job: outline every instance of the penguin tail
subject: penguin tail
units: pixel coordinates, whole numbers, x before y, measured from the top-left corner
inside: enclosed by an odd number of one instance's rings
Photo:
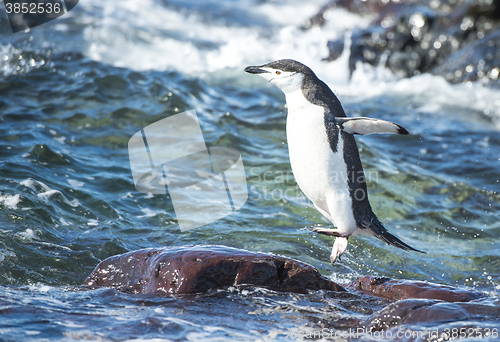
[[[413,251],[421,253],[426,254],[426,252],[421,251],[412,247],[401,240],[397,237],[388,232],[386,228],[382,224],[375,215],[372,219],[368,224],[364,223],[364,228],[369,228],[373,232],[376,237],[390,245],[400,248],[407,251]]]
[[[385,232],[380,235],[377,235],[378,238],[393,246],[400,248],[407,251],[413,251],[421,253],[426,254],[426,252],[421,251],[412,247],[401,240],[395,236],[391,234],[386,230]]]

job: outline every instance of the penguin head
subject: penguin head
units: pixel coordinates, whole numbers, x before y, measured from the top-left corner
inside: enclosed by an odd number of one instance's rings
[[[312,72],[308,67],[301,63],[290,59],[283,59],[259,66],[248,66],[243,70],[252,74],[257,74],[276,86],[282,90],[285,94],[300,90],[302,85],[303,79],[305,75]]]

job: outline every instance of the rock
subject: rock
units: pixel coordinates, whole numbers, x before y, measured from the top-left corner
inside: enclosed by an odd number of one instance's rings
[[[346,9],[350,12],[362,15],[370,15],[377,14],[377,18],[383,17],[386,14],[396,10],[398,8],[406,6],[410,4],[416,3],[420,0],[407,0],[403,3],[398,1],[382,0],[330,0],[312,17],[306,21],[302,27],[304,29],[308,29],[315,26],[321,26],[330,18],[330,12],[338,8],[342,8]]]
[[[480,293],[474,292],[448,286],[429,283],[420,281],[402,280],[392,280],[388,278],[378,278],[371,276],[364,276],[349,284],[345,287],[380,297],[386,298],[392,301],[411,298],[428,299],[442,300],[448,302],[466,302],[485,297]]]
[[[325,278],[312,266],[295,260],[279,256],[253,252],[221,246],[189,246],[153,249],[145,249],[111,257],[103,260],[83,283],[94,288],[103,287],[109,287],[130,293],[153,294],[183,294],[202,293],[214,289],[240,285],[258,286],[277,291],[287,292],[306,293],[310,290],[325,290],[345,292],[344,288]]]
[[[434,67],[441,64],[445,57],[456,51],[465,40],[465,34],[455,30],[456,24],[436,11],[423,6],[411,6],[394,13],[381,20],[381,23],[355,33],[352,37],[351,54],[349,62],[350,70],[354,70],[358,61],[376,66],[382,62],[394,73],[401,77],[408,77],[429,71]]]
[[[480,321],[487,317],[491,319],[498,319],[500,315],[497,305],[492,304],[490,300],[484,300],[483,302],[453,303],[427,299],[406,299],[391,304],[379,311],[371,315],[362,325],[367,332],[379,331],[414,323],[431,322],[436,325],[442,322],[469,321]]]
[[[329,11],[340,7],[359,14],[369,14],[376,17],[368,28],[353,32],[349,62],[349,67],[352,74],[359,62],[370,64],[374,66],[385,65],[395,74],[401,77],[409,77],[427,72],[444,75],[450,82],[460,82],[480,79],[497,81],[499,72],[495,67],[499,61],[496,53],[490,51],[498,51],[496,37],[490,37],[488,41],[475,43],[498,29],[500,22],[500,0],[473,2],[450,0],[437,2],[432,0],[403,2],[387,0],[336,0],[328,3],[303,26],[304,30],[313,26],[321,26],[330,18]],[[342,40],[328,42],[329,56],[324,60],[331,61],[339,57],[339,47],[343,47]],[[453,55],[462,48],[470,46],[458,54]]]
[[[323,60],[329,61],[333,61],[339,58],[342,54],[344,50],[344,41],[342,40],[339,40],[335,41],[329,41],[327,45],[328,47],[329,52],[329,56]]]
[[[447,58],[440,66],[433,69],[431,73],[442,75],[450,82],[454,83],[479,80],[485,83],[500,85],[500,29],[489,34],[485,37],[465,46]]]

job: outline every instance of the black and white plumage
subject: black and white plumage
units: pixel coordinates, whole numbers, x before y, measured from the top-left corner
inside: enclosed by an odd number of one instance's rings
[[[394,246],[407,250],[421,252],[405,243],[388,232],[373,212],[368,199],[366,182],[357,146],[353,134],[389,133],[408,134],[407,130],[397,124],[386,121],[362,117],[347,118],[339,100],[326,84],[318,78],[310,68],[294,60],[285,59],[259,66],[251,66],[244,68],[246,72],[259,75],[278,87],[285,93],[288,110],[286,129],[290,160],[294,176],[300,188],[326,218],[333,223],[336,229],[316,228],[316,232],[336,237],[330,258],[332,264],[343,254],[347,246],[349,236],[361,233],[374,236]]]

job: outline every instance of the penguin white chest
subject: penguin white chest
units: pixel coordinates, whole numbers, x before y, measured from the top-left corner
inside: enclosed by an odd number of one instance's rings
[[[301,91],[285,95],[288,107],[287,126],[287,136],[290,161],[294,176],[300,188],[305,194],[317,207],[330,215],[338,229],[342,231],[350,231],[357,228],[353,215],[351,199],[348,186],[347,169],[343,155],[343,140],[339,134],[337,138],[337,152],[332,151],[329,143],[325,123],[324,108],[313,104],[304,97]]]

